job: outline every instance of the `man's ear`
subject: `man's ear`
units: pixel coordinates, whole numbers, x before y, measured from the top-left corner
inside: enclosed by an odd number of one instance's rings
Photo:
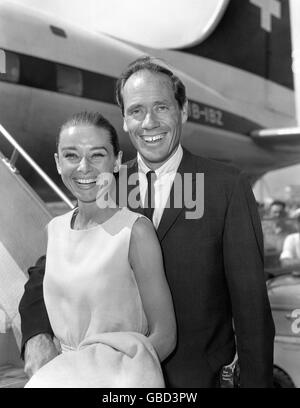
[[[185,101],[187,102],[185,102],[181,111],[182,124],[183,124],[187,121],[188,117],[188,100]]]
[[[61,174],[61,168],[59,162],[59,158],[57,153],[55,153],[54,156],[55,160],[58,173],[59,174]]]
[[[126,121],[123,117],[123,130],[126,132],[128,132],[128,128],[126,122]]]

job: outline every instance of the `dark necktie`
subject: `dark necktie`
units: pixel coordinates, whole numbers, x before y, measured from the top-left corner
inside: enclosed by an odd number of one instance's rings
[[[144,206],[144,215],[150,219],[152,222],[152,218],[155,206],[155,196],[154,183],[156,179],[156,175],[154,171],[148,171],[146,175],[147,181],[147,185],[148,185],[145,197]]]

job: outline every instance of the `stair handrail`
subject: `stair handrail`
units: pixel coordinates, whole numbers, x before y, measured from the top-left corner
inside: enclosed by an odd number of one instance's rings
[[[74,208],[74,204],[72,202],[63,192],[53,181],[41,168],[30,156],[19,144],[8,131],[7,131],[0,122],[0,132],[5,138],[13,147],[15,149],[12,156],[15,158],[15,151],[17,151],[27,162],[39,175],[49,186],[72,210]]]

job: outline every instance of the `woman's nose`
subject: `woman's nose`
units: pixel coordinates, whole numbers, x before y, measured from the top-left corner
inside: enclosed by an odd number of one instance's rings
[[[83,173],[87,173],[89,171],[90,167],[88,161],[85,157],[83,157],[80,162],[78,166],[77,170]]]

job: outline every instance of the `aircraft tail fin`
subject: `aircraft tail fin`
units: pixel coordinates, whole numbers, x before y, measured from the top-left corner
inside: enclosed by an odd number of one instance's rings
[[[231,0],[221,20],[215,29],[206,40],[194,46],[187,48],[182,48],[180,51],[210,59],[252,73],[290,89],[294,89],[292,66],[291,29],[289,0],[271,0],[267,1],[255,0]]]

